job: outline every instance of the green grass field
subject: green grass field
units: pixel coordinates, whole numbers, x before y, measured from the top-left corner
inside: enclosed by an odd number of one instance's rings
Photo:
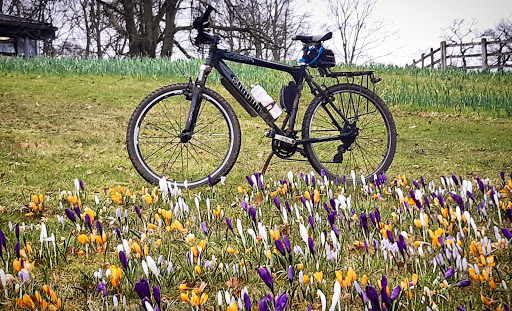
[[[397,255],[394,262],[387,262],[380,256],[367,255],[358,242],[383,239],[378,227],[365,235],[358,229],[360,215],[374,210],[377,205],[382,209],[382,226],[389,222],[396,240],[400,231],[411,232],[406,244],[412,248],[414,240],[434,244],[426,229],[416,228],[414,221],[420,219],[420,211],[414,203],[410,213],[399,210],[402,204],[395,191],[397,184],[410,199],[407,188],[421,176],[443,188],[444,198],[450,206],[446,226],[436,217],[444,212],[426,190],[423,195],[430,198],[432,204],[425,211],[432,230],[443,228],[441,238],[446,241],[461,229],[449,191],[460,194],[463,189],[453,185],[441,186],[441,175],[451,179],[452,173],[473,182],[475,196],[489,207],[489,218],[482,216],[472,204],[470,211],[479,231],[495,243],[493,225],[511,229],[504,210],[498,215],[495,205],[487,205],[491,196],[479,192],[475,177],[490,178],[490,185],[504,190],[499,172],[512,173],[511,133],[512,127],[512,74],[446,72],[386,67],[371,68],[383,79],[377,86],[377,92],[389,106],[397,125],[398,141],[396,156],[386,176],[391,180],[406,174],[408,182],[376,187],[386,200],[378,201],[362,189],[344,185],[347,197],[352,194],[355,216],[343,211],[345,219],[352,217],[352,227],[343,220],[337,220],[343,247],[334,263],[321,257],[294,255],[293,266],[305,264],[304,274],[314,279],[313,273],[323,270],[325,283],[311,282],[310,294],[297,280],[299,273],[295,270],[293,286],[288,287],[286,257],[274,252],[274,259],[266,260],[267,254],[261,243],[254,245],[251,253],[244,254],[240,238],[227,229],[225,220],[207,209],[205,199],[211,200],[211,210],[221,205],[224,215],[232,219],[242,219],[244,228],[252,227],[250,218],[240,207],[240,200],[245,199],[250,206],[262,207],[263,213],[258,219],[270,229],[289,230],[292,244],[306,248],[299,233],[300,222],[291,211],[288,229],[274,207],[273,196],[299,206],[299,213],[318,248],[322,229],[331,230],[321,202],[330,203],[328,189],[339,193],[337,186],[308,186],[300,178],[295,189],[285,193],[274,181],[287,178],[288,171],[292,171],[297,181],[300,172],[309,173],[312,169],[308,162],[273,160],[265,177],[266,195],[249,186],[245,176],[260,171],[271,148],[269,139],[263,136],[267,128],[263,121],[250,118],[222,87],[214,74],[209,87],[223,95],[234,106],[242,128],[242,149],[237,163],[227,177],[225,186],[218,186],[214,195],[209,187],[183,193],[182,198],[190,207],[190,212],[179,215],[176,209],[171,222],[180,220],[197,239],[208,239],[207,253],[202,256],[202,276],[183,259],[191,244],[186,241],[187,234],[168,230],[163,226],[148,229],[148,224],[158,224],[156,217],[159,208],[169,209],[169,201],[163,200],[150,205],[142,198],[144,186],[153,189],[135,171],[128,157],[125,145],[126,128],[132,111],[147,94],[164,85],[187,81],[187,75],[195,75],[199,62],[174,63],[163,60],[68,60],[37,59],[27,62],[17,59],[0,59],[0,228],[8,237],[5,270],[12,274],[16,238],[8,223],[38,224],[45,222],[49,232],[54,232],[59,240],[56,251],[39,244],[39,228],[33,227],[22,232],[35,251],[27,258],[35,264],[30,281],[21,286],[31,296],[45,284],[51,285],[63,300],[66,309],[108,308],[97,289],[98,282],[92,274],[101,267],[120,266],[116,245],[122,243],[113,234],[102,247],[91,242],[87,260],[75,252],[85,249],[76,236],[81,232],[88,235],[91,231],[82,220],[78,231],[61,209],[73,207],[62,190],[75,191],[74,179],[84,180],[86,192],[80,191],[83,205],[92,209],[108,232],[113,232],[117,226],[116,209],[127,210],[130,230],[124,237],[149,247],[153,258],[163,255],[177,265],[178,272],[149,278],[151,285],[159,284],[166,299],[163,310],[178,310],[190,305],[181,303],[178,285],[184,283],[193,289],[202,281],[208,283],[206,310],[214,310],[218,291],[226,288],[235,296],[247,285],[254,305],[267,293],[256,269],[262,265],[273,271],[277,291],[295,297],[291,305],[302,310],[310,303],[316,311],[322,308],[317,289],[325,294],[329,307],[333,289],[334,272],[342,270],[345,278],[349,267],[356,271],[359,284],[364,273],[368,276],[368,283],[376,288],[383,274],[388,276],[390,289],[415,273],[419,283],[411,293],[404,289],[394,310],[433,308],[422,288],[426,286],[436,291],[431,297],[441,310],[452,310],[461,305],[479,310],[483,304],[480,294],[495,301],[491,306],[492,311],[510,302],[510,294],[497,283],[503,280],[512,287],[510,243],[492,249],[497,262],[494,275],[498,290],[492,291],[488,281],[458,289],[458,282],[471,278],[467,271],[456,272],[448,287],[442,285],[445,272],[456,263],[451,262],[434,273],[430,271],[429,262],[442,248],[436,248],[424,258],[412,256],[402,259]],[[130,272],[124,271],[119,287],[114,287],[112,279],[107,277],[108,307],[112,311],[112,294],[126,295],[130,307],[140,306],[140,301],[132,288],[142,275],[141,258],[130,258]],[[234,66],[244,84],[261,83],[275,99],[288,78],[280,74]],[[234,273],[206,270],[205,261],[213,254],[227,266],[238,265],[242,261],[250,262],[246,276]],[[320,193],[320,202],[316,207],[318,225],[316,229],[307,224],[309,213],[298,198],[316,190]],[[470,233],[462,239],[462,253],[471,265],[475,263],[470,241],[481,242],[465,219],[461,225]],[[343,288],[342,307],[364,306],[355,289]],[[46,195],[43,211],[27,217],[34,195]],[[18,296],[9,285],[8,299],[0,301],[9,310]],[[113,203],[113,194],[119,185],[123,188],[121,205]],[[510,194],[505,191],[500,198],[504,209],[511,206]],[[205,236],[201,231],[201,214],[210,231]],[[234,258],[226,253],[231,246],[241,252]],[[141,206],[143,223],[134,211],[133,205]],[[302,114],[312,97],[306,96],[301,104]],[[249,191],[247,197],[237,191],[239,185]],[[200,212],[196,211],[194,197],[199,197]],[[392,191],[389,197],[384,197],[384,189]],[[124,194],[129,188],[136,198]],[[94,195],[102,202],[96,206]],[[56,216],[64,217],[62,225]]]

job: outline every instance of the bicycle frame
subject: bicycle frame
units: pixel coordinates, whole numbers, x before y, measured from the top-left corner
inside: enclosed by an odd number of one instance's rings
[[[186,141],[192,135],[201,103],[201,89],[205,86],[207,78],[212,69],[215,68],[221,76],[221,83],[228,91],[252,117],[259,116],[264,120],[273,132],[270,137],[293,145],[337,140],[354,134],[352,130],[344,131],[340,134],[317,138],[301,139],[296,140],[287,136],[286,133],[293,133],[297,115],[301,93],[304,85],[304,81],[306,81],[313,93],[320,93],[327,101],[327,103],[333,103],[329,97],[319,85],[314,82],[312,77],[306,71],[306,65],[294,66],[285,65],[248,56],[232,52],[217,48],[219,36],[214,36],[210,46],[210,51],[209,56],[204,65],[201,65],[199,74],[192,88],[192,96],[191,105],[185,128],[182,133],[182,141]],[[298,91],[293,103],[291,111],[286,117],[283,123],[283,129],[279,127],[265,107],[260,103],[254,99],[248,90],[224,61],[225,60],[286,72],[290,74],[297,86]],[[335,112],[344,120],[345,124],[350,123],[342,113],[334,107]],[[346,129],[342,126],[330,115],[333,122],[341,131]],[[287,123],[288,127],[284,132],[283,130]],[[324,107],[329,114],[331,113]]]

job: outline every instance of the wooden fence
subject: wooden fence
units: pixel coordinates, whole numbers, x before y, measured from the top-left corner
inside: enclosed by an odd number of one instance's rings
[[[495,69],[502,70],[506,68],[512,68],[512,50],[511,48],[512,40],[494,41],[488,41],[483,37],[480,42],[476,42],[457,44],[447,44],[446,41],[442,41],[439,48],[435,49],[431,48],[429,54],[422,53],[420,60],[413,60],[412,65],[406,65],[406,67],[411,66],[423,68],[436,68],[445,69],[448,67],[457,67],[467,69],[479,69],[484,70]],[[469,54],[460,55],[451,55],[447,52],[449,48],[459,48],[459,54],[460,49],[466,47]],[[449,59],[462,59],[464,65],[458,65],[448,64]],[[474,52],[480,47],[480,53]],[[467,65],[468,58],[471,64]]]

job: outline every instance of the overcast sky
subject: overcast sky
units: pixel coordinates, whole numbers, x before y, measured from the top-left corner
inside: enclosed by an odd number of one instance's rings
[[[477,20],[476,29],[481,30],[492,28],[503,18],[512,18],[512,0],[431,0],[427,1],[409,0],[378,0],[374,12],[374,17],[385,19],[390,29],[398,32],[398,38],[388,40],[382,47],[382,51],[394,51],[392,55],[379,59],[379,62],[403,66],[415,59],[419,59],[422,52],[427,53],[431,47],[438,48],[443,33],[442,29],[448,27],[454,19],[462,18],[468,21]],[[319,21],[325,21],[327,9],[326,0],[301,0],[307,2],[301,7],[317,15]]]

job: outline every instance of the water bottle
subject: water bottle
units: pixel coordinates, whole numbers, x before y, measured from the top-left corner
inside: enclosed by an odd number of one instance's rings
[[[278,119],[282,112],[281,108],[276,103],[268,94],[265,90],[264,88],[259,85],[251,85],[251,93],[255,99],[263,105],[275,120]]]

